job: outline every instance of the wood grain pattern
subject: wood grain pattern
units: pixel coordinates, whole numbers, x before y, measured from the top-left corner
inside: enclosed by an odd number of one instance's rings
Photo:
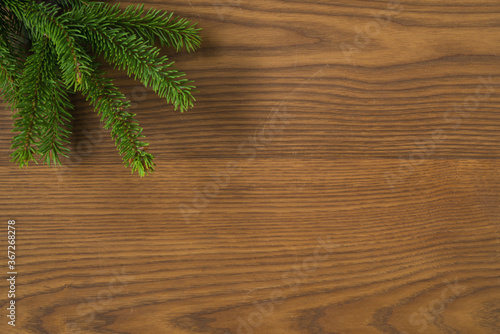
[[[171,11],[200,23],[204,44],[197,53],[182,52],[171,57],[197,84],[196,107],[181,115],[171,107],[122,73],[110,69],[110,74],[134,103],[133,108],[156,157],[157,172],[143,180],[129,174],[94,112],[79,95],[74,98],[76,108],[71,160],[62,169],[35,165],[21,170],[9,163],[12,120],[8,112],[1,113],[0,176],[2,224],[13,218],[17,223],[17,316],[15,329],[6,324],[7,283],[2,284],[0,333],[23,333],[328,334],[408,334],[431,333],[491,334],[500,332],[499,240],[500,195],[500,3],[496,0],[353,1],[257,0],[143,0],[147,6]],[[6,238],[1,237],[0,248],[7,249]],[[5,255],[1,270],[7,272]]]

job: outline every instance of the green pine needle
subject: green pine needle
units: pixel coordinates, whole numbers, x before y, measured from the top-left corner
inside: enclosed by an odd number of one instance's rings
[[[143,5],[131,6],[122,9],[117,5],[109,5],[99,1],[81,0],[0,0],[0,88],[3,98],[14,111],[14,130],[17,134],[12,139],[12,161],[22,167],[32,161],[37,162],[38,155],[45,164],[61,165],[61,157],[69,157],[70,151],[67,145],[71,136],[72,106],[69,97],[69,93],[80,92],[95,109],[106,129],[111,129],[111,135],[126,167],[142,176],[154,171],[153,155],[146,152],[149,144],[143,141],[142,129],[134,119],[136,115],[129,112],[130,103],[100,68],[95,58],[102,55],[106,61],[154,90],[157,94],[182,112],[193,106],[195,99],[192,94],[195,88],[192,81],[184,78],[185,74],[174,68],[174,63],[161,54],[155,44],[171,47],[178,51],[184,47],[189,53],[199,48],[201,42],[200,29],[188,20],[176,17],[169,13],[153,9],[145,11]]]

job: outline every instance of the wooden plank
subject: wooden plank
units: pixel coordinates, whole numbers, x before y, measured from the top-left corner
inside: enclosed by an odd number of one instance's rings
[[[8,283],[2,285],[0,333],[84,333],[267,334],[358,333],[363,334],[466,333],[483,334],[498,333],[500,185],[500,69],[498,65],[500,24],[498,1],[350,1],[200,0],[176,1],[145,0],[146,7],[169,10],[200,23],[204,42],[199,52],[171,55],[177,67],[197,82],[196,107],[182,114],[122,73],[107,67],[109,74],[132,100],[133,108],[156,157],[157,172],[141,179],[124,168],[108,133],[80,95],[72,97],[76,107],[70,159],[60,168],[33,164],[21,170],[9,162],[12,119],[8,111],[0,113],[0,210],[4,227],[9,219],[16,219],[16,328],[6,325]],[[0,248],[7,250],[7,236],[0,238]],[[8,271],[4,256],[3,274]]]

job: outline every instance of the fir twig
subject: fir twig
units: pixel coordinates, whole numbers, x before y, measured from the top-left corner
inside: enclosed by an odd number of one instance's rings
[[[52,47],[49,46],[45,71],[46,76],[45,81],[51,88],[49,91],[48,99],[45,103],[44,110],[45,125],[42,131],[40,141],[38,145],[39,152],[44,162],[50,165],[51,159],[55,165],[61,164],[59,155],[68,157],[69,149],[64,145],[69,143],[72,116],[69,110],[73,110],[73,105],[69,102],[68,92],[62,80],[62,76],[56,62],[56,56]]]
[[[37,142],[41,136],[41,130],[44,126],[44,111],[42,105],[48,101],[51,87],[44,81],[44,75],[46,75],[46,65],[49,49],[47,48],[48,40],[44,39],[34,43],[33,54],[28,57],[26,61],[26,66],[20,80],[20,87],[16,97],[18,101],[15,108],[19,110],[16,116],[16,120],[14,124],[14,131],[21,132],[13,138],[12,147],[15,151],[11,154],[13,162],[15,162],[21,167],[25,166],[32,160],[36,162],[34,158],[36,151],[35,147]]]
[[[173,16],[173,14],[153,9],[145,11],[143,5],[131,6],[122,9],[117,5],[108,5],[99,1],[83,0],[0,0],[0,89],[4,99],[14,110],[14,130],[17,134],[12,139],[12,160],[22,168],[39,155],[45,164],[61,164],[60,157],[68,157],[69,151],[67,147],[71,133],[72,107],[68,93],[81,92],[100,115],[105,127],[111,129],[111,136],[125,165],[142,176],[154,170],[153,156],[145,151],[149,144],[143,141],[142,129],[128,110],[130,103],[98,67],[96,56],[103,55],[106,60],[132,77],[138,79],[182,112],[193,106],[193,82],[185,78],[185,74],[174,68],[174,63],[161,54],[155,43],[172,47],[177,51],[184,47],[189,53],[199,48],[201,41],[198,28],[191,21]]]
[[[153,156],[143,150],[150,144],[140,141],[142,134],[142,130],[134,119],[135,114],[132,114],[127,111],[130,105],[130,101],[113,85],[112,80],[103,77],[104,73],[97,70],[96,68],[95,72],[84,79],[82,92],[90,102],[96,109],[100,115],[106,129],[111,127],[111,134],[119,151],[123,158],[124,163],[127,167],[132,166],[132,172],[137,171],[141,177],[154,170]]]
[[[102,3],[94,3],[94,4],[80,8],[80,15],[88,17],[100,18],[108,27],[125,29],[129,33],[137,36],[147,41],[152,45],[158,40],[162,46],[174,47],[178,51],[184,46],[188,52],[196,50],[200,46],[201,40],[199,34],[200,29],[196,28],[196,24],[183,18],[173,17],[174,13],[169,13],[154,9],[150,9],[146,12],[143,4],[136,6],[128,6],[125,10],[121,11],[118,4],[112,6]]]
[[[90,66],[90,58],[80,45],[75,41],[75,37],[81,37],[79,31],[83,25],[74,25],[70,26],[68,20],[65,15],[57,16],[59,8],[55,5],[30,3],[25,6],[25,14],[23,18],[26,25],[38,39],[46,36],[51,40],[55,47],[61,69],[63,74],[63,78],[68,86],[76,90],[81,81],[83,76],[88,74]]]
[[[106,60],[122,70],[126,70],[128,75],[139,80],[145,85],[152,88],[158,95],[174,105],[174,109],[180,108],[181,112],[193,106],[194,98],[191,91],[194,87],[189,80],[182,78],[185,74],[173,68],[174,62],[170,62],[166,56],[159,56],[160,50],[150,45],[142,39],[118,28],[110,27],[104,16],[89,16],[83,11],[76,10],[71,13],[76,22],[80,22],[84,25],[82,31],[96,53],[103,54]]]

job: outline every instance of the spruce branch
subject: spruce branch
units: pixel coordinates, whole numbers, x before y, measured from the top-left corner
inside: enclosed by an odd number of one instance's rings
[[[17,83],[16,81],[17,77],[17,73],[16,60],[12,55],[12,50],[7,44],[6,40],[0,35],[0,88],[6,101],[9,106],[13,107],[16,102]]]
[[[44,125],[44,113],[42,105],[48,101],[51,87],[44,82],[45,66],[48,56],[47,39],[35,42],[33,49],[33,54],[28,57],[26,61],[26,66],[20,80],[20,88],[16,97],[18,102],[15,108],[19,110],[15,117],[14,131],[21,132],[13,138],[11,149],[15,150],[11,155],[12,161],[18,164],[21,168],[29,163],[29,161],[37,161],[34,157],[36,142],[41,138],[41,130]]]
[[[196,28],[196,24],[183,18],[173,17],[173,13],[169,13],[154,9],[149,9],[146,13],[143,4],[135,6],[129,6],[121,11],[118,4],[111,6],[104,3],[95,3],[79,9],[81,15],[86,17],[103,18],[109,28],[120,28],[145,40],[152,46],[157,40],[164,46],[174,47],[178,51],[184,46],[188,52],[196,50],[200,46],[201,40],[199,33],[200,29]]]
[[[91,60],[82,47],[75,41],[75,37],[81,37],[79,31],[83,26],[77,25],[70,26],[68,21],[64,15],[58,16],[58,6],[49,4],[39,3],[28,3],[25,8],[25,16],[22,18],[26,25],[38,39],[46,36],[51,40],[55,47],[65,83],[76,91],[77,87],[81,82],[83,76],[88,74]]]
[[[126,167],[142,176],[154,171],[153,155],[146,152],[149,144],[144,141],[143,130],[135,120],[135,114],[129,112],[130,103],[100,68],[95,59],[100,55],[108,62],[154,90],[157,94],[182,112],[193,106],[193,82],[185,78],[185,74],[174,68],[174,62],[161,55],[155,43],[172,47],[177,51],[184,47],[189,53],[200,46],[199,28],[186,19],[174,18],[172,13],[151,9],[146,12],[143,5],[127,7],[121,10],[118,5],[110,6],[99,1],[85,0],[0,0],[0,88],[2,97],[14,110],[14,130],[17,134],[12,139],[12,161],[22,167],[33,161],[37,162],[35,156],[40,155],[42,162],[48,164],[61,164],[60,157],[68,157],[70,151],[66,146],[70,138],[73,107],[68,94],[79,92],[87,99],[101,117],[104,128],[111,129],[111,135]]]
[[[24,45],[25,41],[22,35],[22,26],[13,13],[7,9],[4,5],[0,3],[0,14],[3,20],[0,20],[0,88],[8,105],[13,109],[16,103],[16,96],[18,87],[18,80],[22,72],[23,64],[26,59],[27,55],[24,49]]]
[[[144,150],[149,144],[141,141],[140,138],[143,138],[142,130],[134,119],[136,115],[128,112],[130,103],[122,93],[113,85],[112,80],[104,77],[105,72],[99,71],[95,66],[95,72],[89,76],[84,78],[82,92],[94,107],[104,123],[104,128],[111,128],[111,135],[114,140],[120,154],[126,167],[132,166],[132,172],[137,171],[141,177],[154,170],[153,156]]]
[[[82,31],[96,54],[103,54],[104,58],[121,70],[125,70],[129,76],[140,80],[144,85],[152,88],[158,95],[174,105],[176,111],[178,107],[181,112],[193,106],[194,97],[190,91],[194,88],[192,81],[182,78],[186,74],[173,68],[174,62],[170,62],[166,56],[159,56],[160,50],[135,35],[130,34],[118,28],[110,27],[102,17],[86,16],[84,12],[72,11],[75,21],[80,22],[84,25]]]
[[[45,70],[46,75],[45,80],[50,87],[48,99],[44,106],[44,116],[46,124],[42,130],[38,147],[39,153],[46,164],[50,165],[51,159],[55,165],[61,165],[59,155],[68,157],[69,149],[64,145],[69,143],[72,115],[69,111],[73,109],[73,105],[69,102],[68,91],[62,80],[62,75],[57,65],[57,56],[51,45],[49,45]]]

